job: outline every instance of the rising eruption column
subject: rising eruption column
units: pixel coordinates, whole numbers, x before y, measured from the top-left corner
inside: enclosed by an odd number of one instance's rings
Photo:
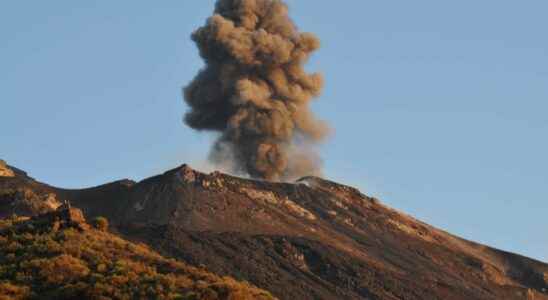
[[[218,137],[210,152],[210,159],[215,163],[230,167],[229,171],[267,180],[289,180],[305,175],[319,175],[322,163],[314,147],[325,138],[329,130],[325,122],[318,120],[310,109],[310,101],[319,95],[323,84],[322,76],[316,73],[308,74],[303,67],[309,57],[320,45],[319,41],[313,34],[300,32],[288,16],[288,8],[281,0],[218,0],[214,12],[203,27],[199,28],[191,35],[206,65],[184,89],[184,98],[190,109],[185,116],[185,123],[193,129],[219,132]]]

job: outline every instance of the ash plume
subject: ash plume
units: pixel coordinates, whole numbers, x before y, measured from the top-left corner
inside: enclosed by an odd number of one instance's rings
[[[217,0],[214,15],[207,20],[206,24],[195,31],[192,36],[206,65],[184,90],[184,98],[190,109],[185,116],[185,123],[193,129],[220,132],[209,157],[214,163],[225,165],[229,164],[232,172],[245,173],[253,177],[269,180],[285,180],[319,173],[321,162],[313,146],[325,138],[329,126],[316,118],[309,107],[310,101],[320,93],[323,83],[321,74],[307,74],[303,67],[312,52],[319,48],[320,42],[312,33],[300,33],[288,16],[288,7],[280,0]]]

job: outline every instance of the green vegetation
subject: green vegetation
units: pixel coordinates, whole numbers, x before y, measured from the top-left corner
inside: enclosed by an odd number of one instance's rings
[[[0,300],[15,299],[206,299],[274,299],[270,294],[247,283],[235,281],[233,278],[216,276],[202,269],[192,267],[172,259],[167,259],[154,252],[144,245],[131,243],[102,230],[91,229],[87,230],[60,227],[58,222],[46,223],[26,220],[15,217],[0,220]],[[105,229],[109,224],[100,222],[98,228]]]

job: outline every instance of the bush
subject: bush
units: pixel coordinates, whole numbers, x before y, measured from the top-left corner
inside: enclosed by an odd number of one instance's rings
[[[73,281],[79,280],[87,276],[90,271],[85,262],[72,256],[66,254],[62,254],[53,258],[31,260],[30,263],[34,266],[36,266],[39,271],[40,276],[50,284],[59,285]]]
[[[94,227],[99,230],[102,231],[107,231],[109,226],[109,224],[108,220],[104,217],[96,217],[93,222]]]
[[[0,236],[0,300],[23,299],[144,299],[189,300],[206,299],[210,300],[227,299],[249,300],[254,299],[269,300],[274,299],[270,294],[244,283],[240,283],[229,277],[220,277],[171,259],[166,259],[146,247],[135,245],[107,232],[102,233],[95,230],[79,230],[72,228],[60,228],[56,231],[44,230],[37,226],[12,225],[10,220],[0,220],[0,224],[5,221],[7,227]],[[95,227],[106,230],[109,222],[104,218],[97,218],[92,221]],[[30,224],[34,221],[25,221]]]
[[[3,282],[1,283],[0,284],[0,299],[22,299],[28,297],[30,293],[30,288],[25,286],[21,286],[15,285],[9,282]]]

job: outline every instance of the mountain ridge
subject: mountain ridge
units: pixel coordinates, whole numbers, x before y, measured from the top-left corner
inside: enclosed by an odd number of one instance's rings
[[[136,183],[125,180],[82,190],[49,189],[60,199],[69,200],[91,217],[102,215],[112,220],[114,228],[124,237],[147,243],[161,253],[197,265],[203,265],[215,273],[249,281],[283,299],[297,298],[302,299],[434,299],[524,299],[533,295],[538,299],[546,299],[548,267],[545,263],[462,239],[391,208],[351,187],[316,177],[306,177],[294,183],[278,183],[245,179],[216,172],[206,174],[183,165]]]

